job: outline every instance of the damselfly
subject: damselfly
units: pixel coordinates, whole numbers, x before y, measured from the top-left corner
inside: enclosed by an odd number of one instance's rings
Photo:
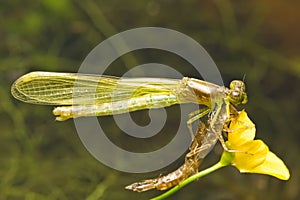
[[[206,133],[204,137],[196,142],[196,146],[192,146],[189,154],[187,154],[185,164],[174,172],[161,178],[147,180],[141,183],[136,183],[126,188],[138,191],[145,191],[153,188],[162,189],[166,189],[175,185],[197,172],[200,161],[206,156],[219,139],[226,150],[222,135],[222,132],[227,120],[230,118],[230,106],[247,103],[247,95],[245,89],[245,84],[241,81],[235,80],[230,83],[230,88],[192,78],[185,77],[181,79],[153,78],[121,78],[109,76],[102,76],[81,74],[46,72],[33,72],[20,77],[12,86],[11,92],[13,96],[22,101],[29,103],[49,105],[59,105],[53,111],[58,121],[84,116],[102,116],[122,113],[145,109],[158,108],[184,103],[194,103],[204,105],[208,108],[204,110],[195,112],[191,114],[188,123],[191,133],[193,134],[191,124],[198,119],[209,113],[209,125],[203,130],[199,124],[197,133],[204,132]]]
[[[207,108],[201,112],[197,111],[191,115],[187,123],[192,134],[191,124],[198,119],[210,112],[214,116],[211,120],[210,125],[211,129],[220,140],[224,148],[226,148],[222,139],[221,131],[212,130],[219,124],[223,128],[224,124],[224,120],[220,120],[220,112],[225,109],[227,118],[230,116],[229,105],[245,104],[247,101],[247,95],[245,89],[245,85],[242,81],[236,80],[232,81],[229,88],[200,80],[186,77],[179,79],[155,78],[121,78],[110,76],[104,76],[70,73],[42,72],[31,72],[21,77],[13,83],[11,90],[12,95],[19,100],[29,103],[49,105],[59,105],[53,111],[57,121],[84,116],[102,116],[134,111],[138,110],[164,107],[182,103],[193,103],[205,105]]]
[[[84,116],[102,116],[122,113],[145,109],[158,108],[170,106],[175,104],[190,103],[202,104],[210,108],[218,101],[223,100],[228,104],[236,105],[247,103],[247,97],[244,82],[236,80],[232,81],[229,89],[215,84],[192,78],[185,77],[182,79],[152,78],[121,78],[110,76],[102,76],[71,73],[41,72],[31,72],[21,77],[13,83],[11,90],[12,95],[16,98],[27,103],[50,105],[58,105],[53,111],[58,121]],[[192,121],[197,119],[199,112],[190,120]]]

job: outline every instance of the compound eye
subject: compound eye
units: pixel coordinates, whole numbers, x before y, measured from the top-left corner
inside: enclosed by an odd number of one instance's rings
[[[230,88],[231,90],[240,91],[245,91],[245,84],[241,81],[237,80],[233,80],[230,84]]]
[[[233,103],[238,104],[243,103],[241,104],[245,104],[247,101],[247,96],[245,92],[246,89],[245,86],[244,82],[243,82],[239,80],[233,80],[230,84],[230,91],[231,89],[230,95],[233,102]]]

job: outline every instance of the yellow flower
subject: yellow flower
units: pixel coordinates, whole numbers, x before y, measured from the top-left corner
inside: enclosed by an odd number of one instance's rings
[[[263,141],[259,140],[254,140],[256,130],[254,125],[252,121],[248,118],[247,114],[244,110],[240,112],[238,117],[232,121],[229,128],[228,139],[226,143],[229,149],[234,150],[234,156],[231,160],[231,164],[235,166],[241,173],[252,173],[267,174],[283,180],[288,180],[290,176],[289,171],[281,159],[271,152],[268,147]],[[223,155],[226,157],[226,153]]]

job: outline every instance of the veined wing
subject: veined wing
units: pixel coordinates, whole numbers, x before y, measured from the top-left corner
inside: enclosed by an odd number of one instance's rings
[[[193,96],[193,92],[182,81],[177,79],[157,78],[121,78],[110,76],[103,76],[82,74],[70,73],[42,72],[32,72],[25,75],[16,80],[11,89],[12,94],[15,98],[28,103],[48,105],[99,105],[105,103],[109,103],[122,101],[134,98],[139,98],[151,94],[152,100],[155,100],[155,96],[160,96],[164,95],[178,99],[174,101],[174,103],[190,102],[197,101],[188,96]]]

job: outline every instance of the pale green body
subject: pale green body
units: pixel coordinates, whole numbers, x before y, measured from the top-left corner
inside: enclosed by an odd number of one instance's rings
[[[224,125],[230,114],[229,105],[235,105],[247,103],[247,96],[245,90],[245,84],[241,81],[232,81],[230,85],[230,89],[200,80],[186,77],[182,79],[152,78],[121,78],[110,76],[102,76],[82,74],[47,72],[32,72],[19,78],[12,86],[11,92],[14,97],[20,100],[28,103],[48,105],[59,105],[52,111],[58,121],[62,121],[71,118],[86,116],[101,116],[117,114],[145,109],[158,108],[184,103],[192,103],[201,104],[207,106],[206,112],[195,112],[188,121],[189,128],[192,134],[191,123],[210,112],[209,121],[209,126],[206,134],[202,141],[200,158],[204,158],[209,151],[219,138],[222,143],[222,132]]]

